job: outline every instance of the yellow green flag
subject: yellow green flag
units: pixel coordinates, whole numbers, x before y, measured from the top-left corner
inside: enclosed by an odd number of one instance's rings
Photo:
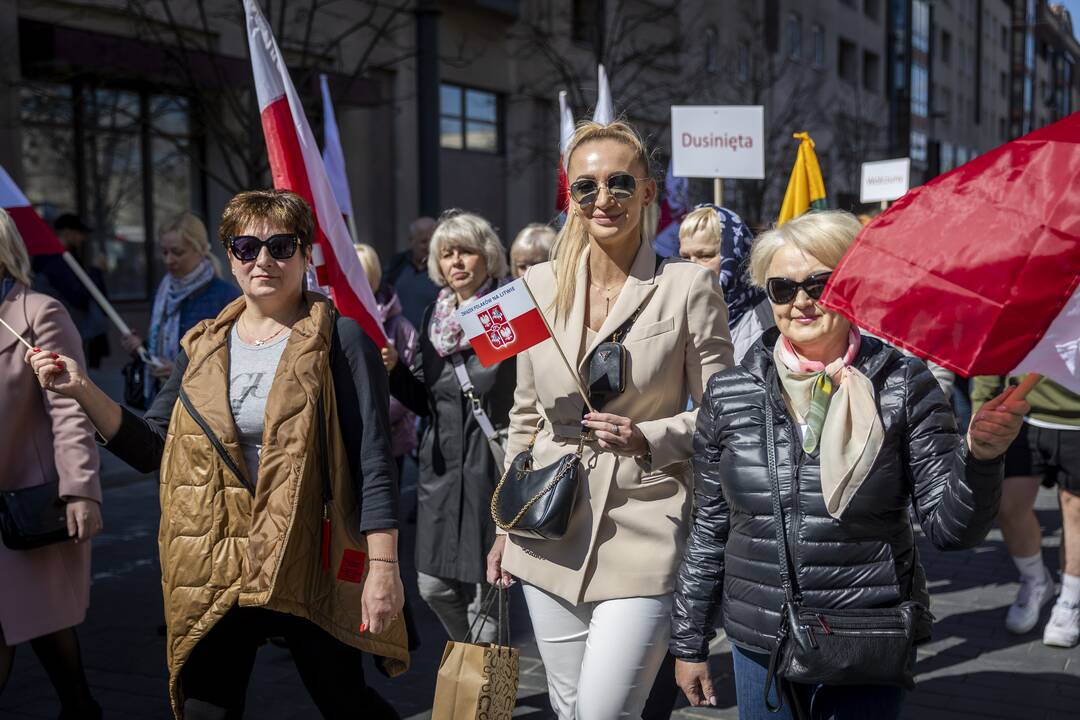
[[[799,132],[792,136],[800,141],[796,159],[785,194],[777,225],[780,225],[812,209],[826,209],[826,192],[819,164],[814,150],[815,144],[807,132]]]

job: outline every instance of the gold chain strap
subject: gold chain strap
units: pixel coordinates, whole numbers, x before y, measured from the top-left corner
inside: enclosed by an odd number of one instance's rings
[[[497,499],[513,468],[513,462],[510,467],[503,474],[492,496],[490,508],[492,517],[498,526],[504,530],[512,530],[533,505],[554,488],[571,470],[575,469],[576,464],[569,464],[559,473],[542,489],[528,501],[509,523],[503,522],[497,510]],[[537,428],[533,435],[526,452],[531,452],[537,437],[543,425],[543,419],[538,424]],[[574,455],[580,461],[583,452],[584,434],[579,437],[578,445]],[[521,470],[518,474],[519,481],[523,476],[525,471]]]

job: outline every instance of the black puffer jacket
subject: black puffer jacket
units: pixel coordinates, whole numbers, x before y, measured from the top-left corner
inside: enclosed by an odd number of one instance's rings
[[[989,530],[998,509],[1003,468],[1002,460],[984,461],[969,458],[952,411],[926,364],[864,335],[855,365],[874,383],[885,439],[873,469],[839,521],[827,513],[821,493],[818,457],[802,453],[799,431],[784,405],[772,357],[778,332],[772,328],[751,349],[741,365],[711,377],[702,403],[695,438],[695,506],[692,529],[675,589],[671,651],[677,657],[698,662],[707,658],[717,607],[722,604],[724,628],[733,643],[748,650],[769,653],[773,648],[784,596],[781,586],[768,472],[763,406],[768,397],[775,407],[778,478],[791,558],[806,606],[862,609],[891,606],[908,598],[930,604],[908,510],[913,505],[925,533],[934,546],[943,550],[970,548],[981,541]],[[929,637],[929,624],[920,629],[920,640]]]

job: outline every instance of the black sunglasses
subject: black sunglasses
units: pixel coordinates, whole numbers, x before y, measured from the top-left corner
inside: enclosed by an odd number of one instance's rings
[[[630,198],[635,193],[639,179],[628,173],[616,173],[608,177],[606,181],[600,181],[590,178],[579,179],[570,185],[569,192],[574,201],[580,205],[590,205],[595,203],[601,187],[605,187],[610,195],[618,200],[624,200]],[[649,178],[639,178],[644,181]]]
[[[771,302],[778,305],[784,305],[793,302],[801,288],[813,300],[819,300],[825,288],[831,272],[823,272],[810,275],[802,281],[796,281],[788,278],[778,277],[768,278],[766,282],[766,292]]]
[[[229,244],[230,252],[240,261],[246,263],[256,260],[264,246],[268,249],[270,256],[277,260],[286,260],[294,256],[299,243],[297,235],[293,234],[276,234],[264,240],[254,236],[238,235],[231,238]]]

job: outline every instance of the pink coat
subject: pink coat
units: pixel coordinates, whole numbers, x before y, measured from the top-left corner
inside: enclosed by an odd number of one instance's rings
[[[0,417],[4,428],[0,435],[0,491],[37,485],[58,479],[61,497],[81,497],[100,501],[99,456],[91,423],[75,402],[42,390],[24,359],[26,348],[0,325]],[[0,544],[0,624],[7,644],[12,645],[82,623],[89,603],[90,569],[90,544],[69,541],[27,551],[12,551]],[[81,339],[69,315],[59,301],[18,284],[0,304],[0,317],[32,344],[71,356],[83,367]]]

